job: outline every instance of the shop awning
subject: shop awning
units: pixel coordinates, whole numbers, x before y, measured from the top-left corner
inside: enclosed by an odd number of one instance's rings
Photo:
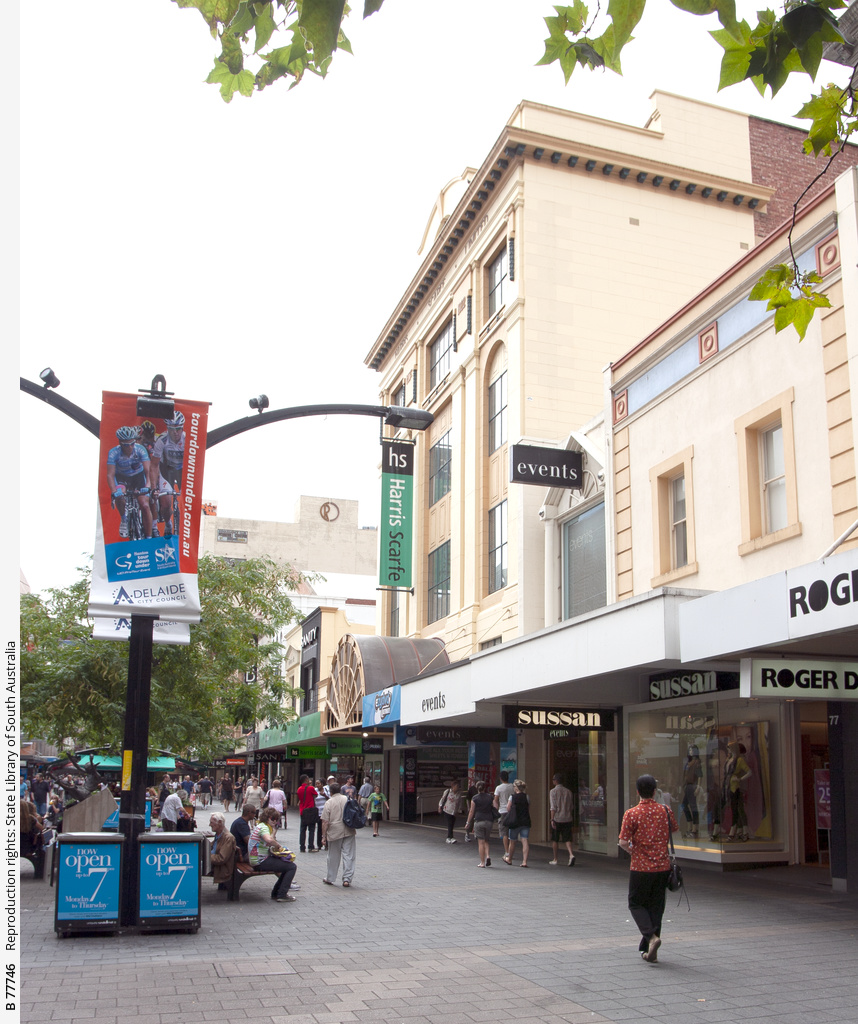
[[[154,772],[160,771],[167,772],[171,772],[176,770],[176,763],[174,758],[160,757],[150,759],[147,763],[147,771]],[[117,757],[94,757],[93,760],[97,769],[105,771],[121,771],[121,758]],[[88,763],[87,759],[84,763]]]

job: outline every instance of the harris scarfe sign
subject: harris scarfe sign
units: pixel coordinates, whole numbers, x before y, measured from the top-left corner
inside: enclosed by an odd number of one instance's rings
[[[384,441],[382,445],[382,485],[379,570],[380,587],[410,589],[412,585],[412,521],[414,448],[412,444]]]
[[[581,488],[583,484],[583,454],[579,451],[560,450],[527,445],[513,445],[510,457],[510,481],[527,484],[534,484],[546,487]]]

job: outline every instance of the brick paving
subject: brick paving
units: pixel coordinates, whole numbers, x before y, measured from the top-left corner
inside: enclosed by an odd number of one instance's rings
[[[279,905],[269,900],[270,879],[252,880],[242,887],[240,903],[232,904],[204,878],[199,933],[130,933],[57,939],[53,930],[54,888],[33,879],[31,865],[22,864],[23,1022],[117,1024],[192,1024],[251,1021],[257,1024],[477,1024],[499,1020],[546,1024],[594,1024],[623,1021],[687,1024],[768,1020],[775,1024],[835,1024],[858,1021],[858,899],[831,891],[824,870],[791,868],[721,873],[694,866],[686,868],[691,912],[670,893],[658,965],[642,963],[625,901],[627,863],[579,853],[575,869],[548,866],[549,850],[532,846],[528,870],[502,863],[500,843],[492,841],[492,868],[478,870],[476,843],[447,846],[438,830],[387,823],[377,844],[367,828],[358,834],[357,868],[353,888],[323,886],[324,854],[299,854],[297,902]],[[280,840],[297,850],[297,814]]]

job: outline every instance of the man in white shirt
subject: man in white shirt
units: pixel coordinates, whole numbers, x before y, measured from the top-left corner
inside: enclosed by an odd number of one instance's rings
[[[161,818],[162,830],[165,832],[172,832],[177,831],[177,824],[179,815],[182,810],[182,802],[177,793],[173,792],[165,799],[161,809]]]
[[[500,784],[495,788],[493,804],[502,816],[506,811],[508,802],[514,791],[514,786],[509,781],[509,773],[506,771],[500,771]],[[499,822],[499,833],[503,841],[505,851],[504,856],[508,856],[509,844],[508,828]]]

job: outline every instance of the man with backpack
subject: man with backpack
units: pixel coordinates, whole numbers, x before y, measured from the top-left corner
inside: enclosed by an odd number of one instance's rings
[[[321,816],[323,840],[327,847],[327,856],[326,875],[323,880],[324,884],[335,885],[342,860],[342,885],[348,889],[351,885],[355,867],[356,829],[345,824],[344,815],[349,799],[341,793],[339,783],[333,781],[329,783],[331,796],[326,803]]]

